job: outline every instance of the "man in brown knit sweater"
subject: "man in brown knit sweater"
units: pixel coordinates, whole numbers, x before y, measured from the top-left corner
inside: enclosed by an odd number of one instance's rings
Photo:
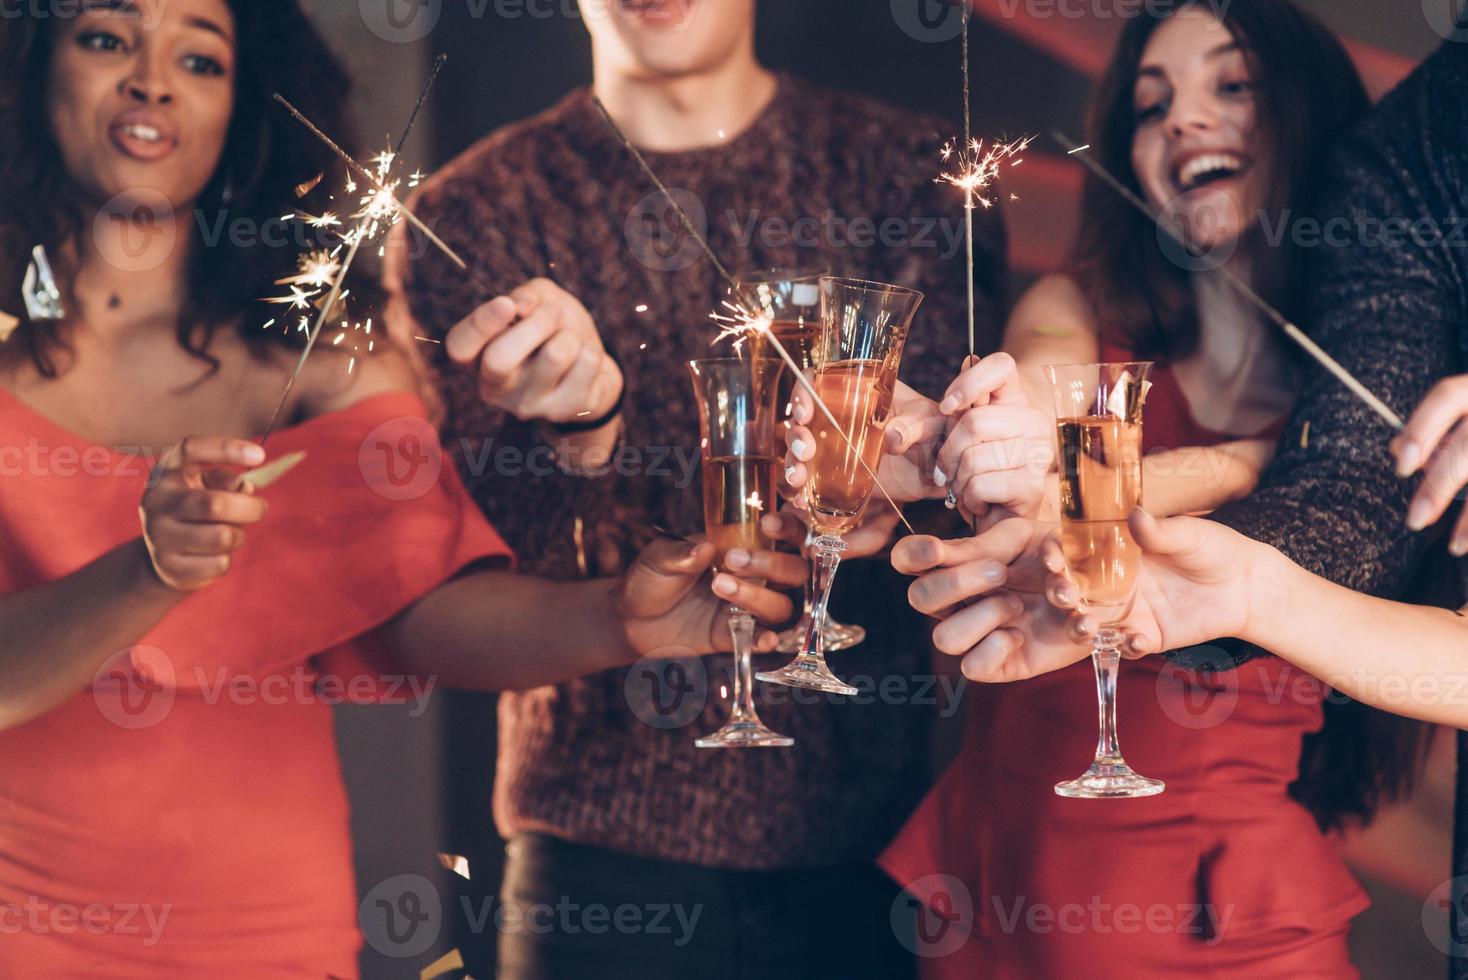
[[[843,566],[832,611],[868,627],[866,644],[833,657],[833,668],[865,693],[849,699],[761,685],[759,710],[769,726],[796,739],[794,749],[698,751],[692,739],[724,721],[729,657],[695,660],[660,678],[638,667],[502,696],[495,818],[510,847],[502,900],[544,927],[501,930],[500,977],[894,977],[914,972],[891,921],[897,890],[871,864],[927,787],[926,737],[938,707],[951,712],[929,662],[925,625],[906,605],[903,581],[880,559]],[[421,191],[414,209],[469,261],[467,276],[430,249],[394,248],[389,274],[421,332],[445,344],[429,348],[447,409],[444,434],[474,494],[529,573],[562,579],[618,571],[659,526],[687,534],[701,530],[698,420],[684,362],[708,354],[724,283],[591,105],[591,91],[576,91],[547,113],[495,132],[442,171]],[[967,352],[961,197],[933,183],[948,125],[764,70],[754,57],[754,0],[583,3],[593,43],[595,93],[704,230],[716,254],[737,274],[770,267],[812,267],[915,287],[927,293],[904,357],[903,380],[932,397],[945,389]],[[976,227],[980,354],[992,349],[1002,313],[1003,229],[996,215],[981,212]]]

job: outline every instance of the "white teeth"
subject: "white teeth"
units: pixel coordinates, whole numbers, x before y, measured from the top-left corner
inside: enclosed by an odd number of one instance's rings
[[[123,128],[124,133],[145,141],[154,142],[161,140],[162,136],[161,132],[157,129],[153,127],[144,125],[130,125]]]
[[[1178,181],[1180,186],[1186,189],[1191,187],[1199,177],[1207,173],[1218,171],[1226,171],[1235,173],[1243,169],[1244,164],[1241,158],[1232,154],[1217,153],[1198,156],[1189,161],[1179,172]]]

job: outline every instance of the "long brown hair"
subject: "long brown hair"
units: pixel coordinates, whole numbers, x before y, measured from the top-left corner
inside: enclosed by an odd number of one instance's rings
[[[1190,1],[1176,9],[1200,8],[1216,14],[1248,55],[1259,107],[1260,142],[1272,160],[1273,172],[1262,218],[1274,223],[1320,217],[1318,195],[1329,154],[1340,137],[1369,110],[1370,100],[1344,47],[1325,26],[1287,0],[1230,0],[1226,3]],[[1163,251],[1155,224],[1099,179],[1090,178],[1084,186],[1082,219],[1074,257],[1076,278],[1095,310],[1104,334],[1139,357],[1167,361],[1186,357],[1197,344],[1199,324],[1188,263]],[[1371,821],[1380,805],[1410,793],[1428,743],[1429,727],[1334,695],[1326,701],[1324,729],[1305,738],[1293,795],[1310,810],[1323,830]],[[1139,195],[1142,190],[1130,161],[1137,124],[1132,94],[1146,44],[1168,14],[1143,12],[1125,27],[1089,117],[1089,139],[1100,161]],[[1311,286],[1304,251],[1286,234],[1277,247],[1256,250],[1255,286],[1290,318],[1304,319]],[[1246,231],[1256,246],[1264,244],[1262,222]]]
[[[325,211],[340,168],[334,155],[271,99],[279,91],[352,150],[347,110],[351,79],[295,0],[226,0],[236,20],[236,84],[234,112],[219,165],[187,222],[201,240],[191,254],[177,336],[179,344],[193,355],[217,367],[207,348],[216,329],[233,325],[258,351],[267,343],[298,342],[284,332],[260,329],[281,308],[262,305],[261,298],[281,292],[274,282],[293,273],[304,247],[318,243],[282,226],[282,216],[295,211]],[[0,36],[0,186],[11,190],[0,195],[0,309],[22,319],[15,338],[0,347],[0,359],[29,356],[44,377],[56,376],[56,352],[66,350],[68,340],[56,322],[30,322],[20,298],[21,284],[33,245],[44,245],[55,261],[86,227],[46,112],[46,92],[56,18],[27,13],[9,20]],[[249,235],[204,236],[203,228],[225,229],[250,228]],[[294,191],[323,173],[328,178],[303,198]],[[355,282],[354,295],[361,301],[375,298],[368,282]],[[277,236],[266,242],[265,228]]]
[[[1142,188],[1130,162],[1137,122],[1132,96],[1144,50],[1156,28],[1174,13],[1194,8],[1217,15],[1248,56],[1257,95],[1260,141],[1272,162],[1272,176],[1261,220],[1295,220],[1316,216],[1318,189],[1328,154],[1336,141],[1371,105],[1359,76],[1339,40],[1316,19],[1285,0],[1190,0],[1167,13],[1142,11],[1126,25],[1088,116],[1088,137],[1100,162],[1139,195]],[[1082,215],[1074,256],[1074,273],[1108,335],[1139,357],[1167,361],[1186,357],[1196,346],[1199,328],[1188,263],[1162,250],[1156,225],[1098,178],[1088,176],[1082,195]],[[1255,286],[1288,316],[1299,318],[1308,288],[1301,250],[1286,235],[1277,249],[1259,250]],[[1262,221],[1244,232],[1256,245],[1262,242]]]

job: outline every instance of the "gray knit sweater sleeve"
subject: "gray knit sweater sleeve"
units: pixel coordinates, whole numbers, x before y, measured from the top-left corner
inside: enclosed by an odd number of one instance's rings
[[[1468,45],[1450,43],[1415,72],[1340,149],[1331,179],[1322,244],[1315,251],[1316,299],[1307,329],[1328,352],[1404,418],[1440,378],[1461,369],[1468,277]],[[1219,510],[1214,518],[1278,549],[1309,570],[1355,590],[1389,596],[1402,590],[1422,547],[1422,537],[1405,530],[1406,512],[1417,482],[1397,479],[1388,446],[1393,430],[1328,373],[1313,366],[1274,457],[1255,494]]]

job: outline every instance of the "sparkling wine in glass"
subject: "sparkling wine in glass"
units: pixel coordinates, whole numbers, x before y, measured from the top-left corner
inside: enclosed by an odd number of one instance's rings
[[[767,550],[771,540],[759,530],[759,521],[776,504],[775,473],[777,445],[774,425],[778,379],[783,361],[745,357],[696,360],[688,363],[700,414],[705,531],[717,550],[716,568],[726,572],[725,558],[730,549]],[[755,620],[746,610],[730,606],[730,627],[734,649],[735,668],[730,719],[715,733],[695,740],[699,748],[793,746],[793,739],[773,732],[760,721],[753,700],[752,656],[755,631]]]
[[[1122,637],[1117,627],[1131,609],[1141,565],[1141,553],[1129,530],[1128,516],[1141,503],[1143,411],[1151,362],[1046,367],[1056,410],[1060,469],[1061,537],[1069,568],[1078,586],[1085,610],[1098,616],[1101,624],[1093,641],[1092,657],[1097,681],[1100,733],[1094,761],[1083,776],[1055,785],[1057,795],[1080,798],[1132,798],[1162,793],[1165,783],[1136,774],[1122,758],[1117,732],[1116,687]]]
[[[760,680],[843,694],[857,694],[857,689],[840,680],[826,665],[824,637],[830,591],[845,543],[841,537],[857,525],[875,487],[874,475],[881,455],[884,429],[890,420],[899,364],[911,322],[924,294],[906,287],[826,276],[821,280],[822,330],[812,385],[831,416],[816,406],[811,428],[815,443],[806,492],[814,537],[811,546],[814,569],[810,625],[797,658],[781,670],[757,674]]]
[[[741,278],[734,300],[744,305],[758,307],[751,312],[762,313],[771,320],[771,333],[808,375],[814,372],[816,348],[821,338],[820,300],[820,280],[829,271],[814,269],[772,269],[757,272]],[[804,590],[802,618],[791,627],[780,634],[776,650],[794,655],[802,649],[810,625],[816,565],[812,563],[812,575]],[[848,649],[864,642],[867,633],[862,626],[840,624],[828,612],[823,637],[823,648],[829,652]],[[797,380],[787,366],[780,378],[779,406],[782,418],[789,415]],[[749,340],[758,356],[776,356],[762,336],[756,335]],[[807,535],[806,548],[810,548],[814,532]]]

